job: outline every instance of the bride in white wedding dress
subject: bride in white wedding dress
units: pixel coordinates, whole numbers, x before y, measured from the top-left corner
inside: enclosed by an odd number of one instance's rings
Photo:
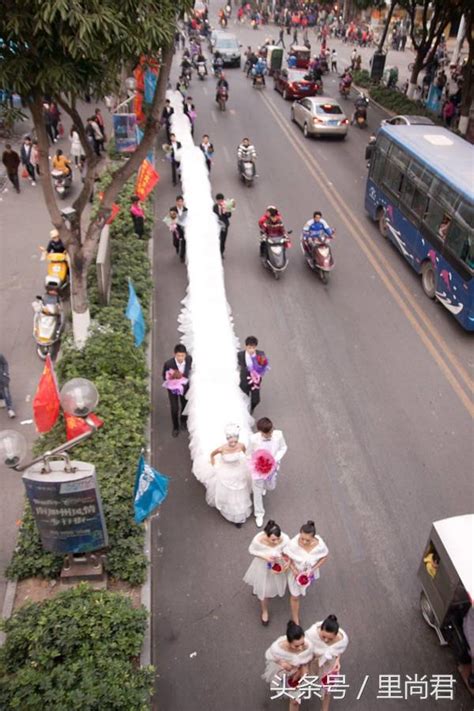
[[[240,527],[252,513],[251,488],[251,475],[247,462],[245,445],[239,442],[239,426],[230,424],[226,429],[226,444],[217,448],[211,453],[210,457],[214,470],[214,478],[208,482],[206,500],[209,505],[217,508],[225,519]]]

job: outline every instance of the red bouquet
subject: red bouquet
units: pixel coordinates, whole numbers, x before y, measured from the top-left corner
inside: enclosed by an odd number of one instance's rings
[[[276,462],[271,453],[263,449],[259,449],[252,454],[251,461],[251,467],[253,478],[258,479],[267,479],[272,475],[276,467]]]
[[[302,587],[306,587],[310,585],[313,581],[313,576],[311,573],[301,572],[296,577],[296,582]]]

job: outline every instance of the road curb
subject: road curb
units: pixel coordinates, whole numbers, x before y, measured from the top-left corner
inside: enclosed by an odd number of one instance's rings
[[[358,91],[363,93],[368,97],[370,102],[381,111],[386,113],[389,116],[395,116],[396,113],[386,108],[374,100],[370,95],[370,88],[366,87],[362,87],[353,83],[353,88]]]
[[[13,612],[14,602],[16,596],[17,582],[16,580],[9,580],[7,583],[2,612],[2,619],[7,621],[11,617]],[[3,646],[6,640],[6,634],[4,631],[0,631],[0,647]]]

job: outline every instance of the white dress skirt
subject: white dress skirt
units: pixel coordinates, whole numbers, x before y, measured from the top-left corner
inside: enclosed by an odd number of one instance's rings
[[[321,679],[331,674],[335,667],[338,659],[346,650],[349,642],[348,636],[342,628],[339,628],[340,639],[330,644],[325,643],[321,638],[319,634],[321,629],[322,620],[312,625],[305,633],[306,639],[312,644],[314,651],[314,658],[311,666],[310,673],[317,676]]]
[[[308,572],[323,558],[328,555],[328,549],[324,541],[321,536],[317,535],[318,543],[313,549],[309,550],[305,549],[298,545],[299,533],[288,542],[283,551],[292,560],[294,565],[299,572]],[[306,586],[302,586],[298,584],[292,571],[288,569],[288,587],[291,595],[297,597],[306,595],[308,589],[312,587],[313,583]],[[314,572],[314,581],[320,577],[319,569]]]
[[[300,693],[297,688],[293,691],[289,688],[288,679],[302,666],[310,663],[314,655],[313,649],[311,643],[306,639],[307,649],[298,653],[290,652],[282,646],[286,641],[285,635],[278,638],[267,650],[265,654],[266,665],[264,673],[262,677],[270,686],[270,690],[276,693],[284,688],[286,697],[290,696],[292,699],[299,700]],[[292,671],[286,671],[282,669],[278,662],[279,659],[292,665]]]
[[[233,523],[244,523],[252,513],[251,486],[251,477],[246,458],[243,452],[235,452],[218,455],[219,459],[215,466],[215,475],[207,487],[206,500],[209,505],[216,507],[224,518]]]
[[[288,535],[282,532],[281,537],[281,542],[273,547],[267,545],[261,541],[266,535],[260,531],[253,539],[248,549],[250,554],[255,556],[243,578],[244,582],[251,586],[255,595],[261,600],[278,596],[282,597],[285,595],[287,583],[287,577],[286,573],[274,573],[268,566],[267,561],[258,556],[272,557],[276,559],[281,559],[283,549],[289,541]]]

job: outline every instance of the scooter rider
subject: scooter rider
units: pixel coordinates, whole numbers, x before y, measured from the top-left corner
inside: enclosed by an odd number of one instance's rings
[[[303,228],[303,238],[306,242],[309,240],[314,240],[319,241],[320,237],[324,235],[324,236],[332,238],[334,234],[334,231],[322,217],[322,213],[316,210],[313,214],[313,219],[307,221]]]
[[[219,52],[217,50],[214,54],[213,63],[213,69],[216,76],[222,74],[223,64],[224,64],[223,59]]]
[[[285,229],[283,224],[282,217],[275,206],[268,206],[264,214],[258,221],[261,235],[260,248],[260,257],[267,257],[267,245],[265,237],[281,237],[285,235]]]
[[[267,65],[266,61],[263,57],[259,57],[257,61],[253,66],[252,71],[253,81],[253,85],[255,85],[257,77],[261,77],[263,81],[263,85],[265,86],[265,75],[267,72]]]
[[[223,73],[221,73],[221,74],[216,85],[216,95],[215,99],[217,102],[219,98],[219,94],[224,88],[228,97],[229,93],[229,85]]]
[[[188,77],[190,79],[192,75],[192,64],[190,59],[185,55],[182,60],[181,65],[181,76],[180,78]]]
[[[196,61],[196,66],[198,70],[200,65],[204,66],[206,76],[208,75],[207,64],[206,59],[201,51],[197,56]]]
[[[351,120],[351,124],[354,124],[359,116],[363,116],[366,121],[367,115],[367,110],[369,103],[368,99],[363,92],[360,92],[354,103],[354,111]]]
[[[253,166],[253,174],[255,177],[256,169],[256,158],[257,156],[255,147],[250,142],[249,138],[245,136],[242,141],[237,150],[238,165],[239,173],[243,173],[244,162],[251,162]]]
[[[66,249],[60,237],[59,233],[57,229],[50,230],[50,240],[46,248],[46,253],[65,253]]]

